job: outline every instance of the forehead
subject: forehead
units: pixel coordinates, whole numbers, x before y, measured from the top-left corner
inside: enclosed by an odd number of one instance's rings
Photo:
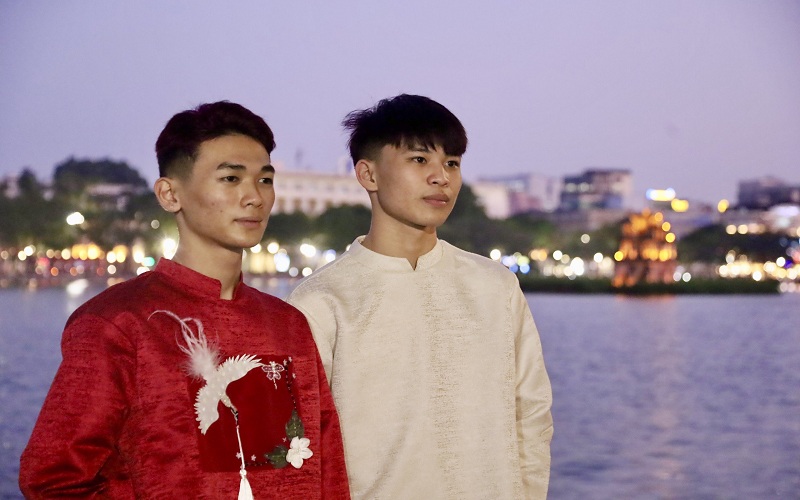
[[[219,160],[228,161],[236,159],[260,162],[266,161],[268,164],[270,157],[265,148],[261,143],[248,136],[237,134],[225,135],[204,141],[198,146],[197,162],[208,160],[215,161]]]
[[[388,148],[400,154],[407,152],[426,152],[446,154],[444,148],[441,144],[432,143],[428,143],[418,140],[403,140],[399,145],[391,144],[384,145],[384,150]],[[447,155],[450,156],[458,156],[456,155]]]

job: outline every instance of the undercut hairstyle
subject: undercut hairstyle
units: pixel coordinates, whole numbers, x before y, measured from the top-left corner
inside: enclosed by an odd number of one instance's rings
[[[191,175],[192,168],[199,152],[199,147],[203,142],[227,135],[243,135],[251,138],[263,145],[268,154],[276,147],[272,130],[262,118],[241,105],[226,101],[202,104],[193,109],[184,111],[174,115],[167,123],[157,139],[155,146],[160,176],[186,178]]]
[[[372,108],[350,112],[341,123],[345,129],[351,131],[348,145],[353,164],[362,159],[377,160],[382,148],[387,145],[398,147],[424,146],[433,149],[440,146],[447,155],[462,156],[467,149],[467,137],[465,129],[457,117],[444,106],[429,98],[417,95],[402,94],[397,96],[381,100]]]

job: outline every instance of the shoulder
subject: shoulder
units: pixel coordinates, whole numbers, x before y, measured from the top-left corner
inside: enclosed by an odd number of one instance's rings
[[[247,300],[257,303],[256,307],[271,318],[280,318],[286,320],[291,320],[304,319],[304,317],[298,309],[280,298],[274,296],[256,289],[243,283],[242,288],[242,293],[246,295]]]
[[[353,272],[353,267],[358,265],[357,259],[349,252],[345,252],[339,257],[318,269],[299,283],[290,294],[286,301],[293,303],[299,299],[311,295],[331,293],[344,282],[342,276],[351,276]]]
[[[135,278],[113,285],[87,301],[75,310],[67,320],[62,337],[62,343],[84,343],[133,342],[132,335],[137,326],[146,322],[149,313],[145,312],[144,304],[151,304],[163,296],[159,289],[164,287],[155,284],[161,280],[155,272],[147,272]]]
[[[78,317],[88,315],[111,318],[120,313],[131,311],[148,296],[154,292],[156,287],[160,286],[161,279],[157,273],[150,271],[134,278],[113,285],[87,301],[75,310],[68,321],[72,321]]]
[[[468,275],[478,280],[485,280],[496,281],[506,284],[515,284],[518,282],[515,274],[502,264],[487,257],[463,250],[450,244],[445,241],[441,241],[446,254],[451,256],[453,264],[458,272],[470,273]]]

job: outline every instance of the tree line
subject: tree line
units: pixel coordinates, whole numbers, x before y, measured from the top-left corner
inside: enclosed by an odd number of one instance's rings
[[[0,246],[19,248],[29,244],[42,245],[52,248],[64,248],[81,241],[90,241],[107,250],[118,244],[130,245],[137,239],[154,250],[165,235],[177,236],[173,217],[161,209],[145,179],[127,163],[108,159],[94,160],[69,158],[55,167],[51,186],[43,185],[29,169],[24,169],[18,177],[16,196],[9,196],[9,185],[0,185]],[[559,250],[572,256],[590,259],[597,253],[612,255],[619,247],[621,221],[590,232],[564,232],[548,220],[545,214],[522,214],[503,219],[489,219],[469,185],[464,185],[450,218],[438,231],[441,238],[464,249],[486,256],[494,247],[506,254],[527,253],[532,249]],[[330,208],[316,217],[301,212],[272,214],[264,238],[289,246],[310,242],[321,248],[330,248],[340,252],[358,236],[369,231],[370,209],[359,205],[345,205]],[[784,234],[728,235],[722,226],[714,225],[699,229],[678,241],[678,259],[685,262],[723,263],[730,249],[756,260],[772,260],[786,253],[786,246],[793,244]],[[76,211],[84,216],[85,222],[78,226],[68,226],[65,216]],[[93,187],[106,184],[124,187],[120,193],[92,192]],[[583,234],[590,235],[587,243],[580,241]]]

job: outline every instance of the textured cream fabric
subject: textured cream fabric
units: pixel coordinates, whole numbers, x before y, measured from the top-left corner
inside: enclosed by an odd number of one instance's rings
[[[550,441],[552,436],[551,389],[543,361],[540,339],[530,312],[515,276],[501,265],[483,257],[460,250],[440,240],[432,251],[420,257],[416,270],[404,259],[385,256],[364,248],[357,239],[341,257],[310,276],[296,288],[287,300],[306,314],[314,334],[339,413],[352,494],[354,499],[492,499],[545,498],[549,479]]]

